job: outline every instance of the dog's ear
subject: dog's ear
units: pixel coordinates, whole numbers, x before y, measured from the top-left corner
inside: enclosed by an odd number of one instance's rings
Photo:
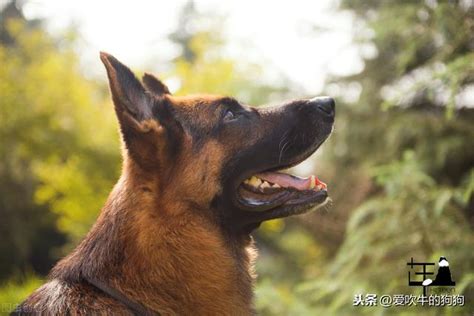
[[[153,94],[157,96],[159,96],[165,94],[170,94],[168,87],[161,81],[153,75],[148,73],[145,73],[142,78],[142,80],[144,84],[146,89]]]
[[[124,65],[114,57],[101,51],[100,57],[106,68],[113,100],[120,127],[124,141],[129,153],[138,161],[152,165],[156,165],[157,159],[164,158],[155,156],[157,152],[165,152],[165,150],[158,150],[171,146],[178,149],[178,143],[183,130],[181,124],[176,120],[172,106],[164,98],[157,95],[146,90],[128,67]],[[153,78],[146,81],[152,82]]]
[[[116,112],[120,122],[122,130],[130,128],[135,129],[139,131],[143,129],[142,122],[153,118],[153,113],[152,109],[154,101],[152,96],[148,94],[130,69],[111,55],[101,51],[100,57],[106,69],[109,81],[110,88]]]
[[[140,129],[140,123],[145,120],[151,119],[153,114],[152,112],[153,100],[151,96],[147,94],[145,90],[141,84],[130,69],[119,61],[113,56],[103,52],[100,53],[100,58],[104,64],[109,80],[110,89],[114,103],[116,112],[121,124],[130,124],[134,127]]]

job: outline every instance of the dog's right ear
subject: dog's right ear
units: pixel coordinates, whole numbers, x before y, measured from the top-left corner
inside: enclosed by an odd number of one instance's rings
[[[161,81],[153,75],[148,73],[145,73],[142,78],[142,80],[147,90],[151,92],[153,94],[157,96],[159,96],[165,94],[170,94],[170,92],[167,86]]]

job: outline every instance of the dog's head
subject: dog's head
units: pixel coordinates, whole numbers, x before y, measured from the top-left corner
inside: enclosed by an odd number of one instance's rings
[[[142,85],[129,69],[111,55],[101,53],[101,58],[106,67],[113,99],[128,157],[151,179],[155,178],[159,185],[150,189],[160,196],[189,204],[192,210],[215,220],[227,230],[235,232],[247,232],[257,227],[263,221],[306,212],[324,203],[328,196],[325,184],[313,176],[302,178],[279,172],[303,161],[318,149],[332,131],[335,113],[333,99],[326,97],[297,100],[272,108],[254,108],[240,103],[233,98],[216,96],[194,96],[182,97],[172,96],[166,86],[152,75],[144,74]]]

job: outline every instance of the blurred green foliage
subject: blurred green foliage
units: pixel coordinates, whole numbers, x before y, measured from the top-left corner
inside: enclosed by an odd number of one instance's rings
[[[105,94],[97,95],[97,85],[85,79],[80,73],[75,55],[67,43],[62,43],[61,48],[40,29],[30,29],[20,19],[7,19],[5,25],[6,30],[15,40],[14,44],[0,47],[1,72],[2,84],[1,94],[2,104],[1,126],[0,131],[2,135],[2,170],[19,185],[29,186],[31,194],[27,197],[19,192],[1,196],[39,205],[50,203],[48,209],[57,214],[58,229],[76,240],[84,235],[100,208],[118,173],[119,164],[118,145],[118,134],[115,130],[112,108],[103,102]],[[26,173],[22,177],[29,177],[28,183],[14,173]],[[27,225],[32,220],[24,219]],[[30,210],[33,217],[36,210]],[[15,208],[11,213],[19,211]]]
[[[15,308],[17,303],[22,301],[26,297],[29,295],[40,286],[45,281],[33,275],[27,274],[20,278],[16,277],[10,279],[7,283],[3,284],[0,293],[0,314],[5,314]]]
[[[333,314],[463,314],[474,309],[474,232],[473,176],[474,172],[474,119],[472,95],[468,101],[461,96],[474,84],[474,5],[459,1],[429,2],[371,1],[344,0],[341,4],[342,9],[350,10],[356,17],[356,40],[361,48],[373,47],[376,53],[366,57],[364,70],[359,74],[344,78],[334,78],[329,85],[360,86],[361,92],[356,104],[348,102],[339,105],[336,131],[327,155],[332,168],[338,170],[339,181],[350,181],[352,188],[365,183],[359,174],[368,175],[370,188],[356,209],[346,211],[347,217],[332,224],[345,224],[345,232],[341,243],[321,274],[297,287],[302,299],[320,313]],[[446,256],[451,264],[452,273],[457,282],[456,293],[465,294],[466,304],[464,308],[429,309],[425,307],[395,308],[353,307],[351,303],[355,294],[420,294],[420,289],[408,287],[406,262],[412,257],[416,260],[437,262],[440,256]],[[357,175],[343,180],[345,170],[350,170]],[[349,195],[351,189],[342,184],[342,189]]]
[[[342,0],[340,9],[352,12],[356,16],[355,41],[363,50],[370,46],[375,53],[366,56],[364,71],[352,76],[332,79],[327,85],[327,94],[340,93],[337,109],[336,131],[324,147],[324,155],[318,159],[318,174],[329,183],[332,206],[304,216],[264,223],[255,235],[260,252],[257,270],[260,274],[256,292],[256,307],[262,315],[377,314],[464,314],[466,310],[474,310],[474,168],[474,117],[472,100],[469,108],[463,95],[474,83],[474,7],[465,1],[382,1]],[[18,7],[6,5],[0,15],[0,234],[0,303],[14,304],[31,292],[58,258],[77,244],[93,222],[120,172],[119,135],[105,80],[97,82],[84,76],[73,48],[75,41],[74,33],[67,33],[58,40],[45,32],[40,21],[26,21]],[[289,88],[261,82],[261,67],[225,57],[221,49],[225,41],[216,30],[219,26],[207,23],[208,27],[190,32],[186,24],[200,25],[197,20],[210,18],[198,14],[193,5],[187,5],[171,38],[182,51],[182,56],[170,62],[171,70],[163,79],[176,79],[179,83],[177,94],[204,92],[232,95],[249,104],[259,104],[280,99]],[[456,283],[456,292],[465,294],[467,307],[442,310],[412,308],[403,309],[353,308],[353,296],[360,293],[409,294],[419,290],[407,287],[406,262],[411,259],[437,261],[440,255],[448,256]],[[352,89],[361,90],[357,102],[347,101],[343,92]]]
[[[288,219],[284,228],[276,232],[269,230],[259,239],[264,246],[271,245],[266,256],[259,261],[260,283],[257,289],[259,310],[265,315],[313,315],[402,314],[418,315],[461,314],[474,310],[474,211],[473,187],[474,161],[474,103],[462,96],[474,85],[474,5],[460,1],[373,1],[343,0],[339,8],[355,15],[354,32],[355,44],[359,46],[365,63],[363,71],[353,76],[332,78],[327,85],[327,95],[339,95],[335,132],[324,148],[324,156],[317,161],[322,179],[327,179],[333,204],[329,211],[323,210],[300,218]],[[424,307],[395,308],[369,307],[353,307],[354,294],[420,294],[420,289],[408,286],[406,263],[412,256],[415,260],[437,262],[440,256],[448,257],[456,284],[456,293],[465,295],[466,307],[432,309]],[[295,230],[299,231],[298,242],[293,242],[290,250],[284,246]],[[312,262],[298,262],[300,258],[311,258],[311,249],[323,249]],[[348,99],[344,93],[353,89],[360,95],[355,102]],[[305,245],[307,253],[294,252],[301,245]]]

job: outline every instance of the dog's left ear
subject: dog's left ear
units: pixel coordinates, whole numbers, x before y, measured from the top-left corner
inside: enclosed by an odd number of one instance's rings
[[[130,128],[139,130],[141,122],[153,118],[153,114],[152,110],[154,101],[152,96],[148,94],[130,69],[119,61],[113,56],[107,53],[101,52],[100,57],[106,69],[109,80],[110,88],[115,107],[116,112],[120,122],[122,129],[126,129]]]
[[[150,75],[145,75],[147,88],[154,91],[146,90],[130,69],[111,55],[101,52],[100,57],[106,68],[115,109],[125,145],[132,157],[141,162],[149,161],[151,165],[156,165],[157,158],[155,153],[176,151],[179,147],[179,143],[183,130],[181,125],[175,116],[173,108],[164,95],[168,89],[157,79]],[[167,147],[172,147],[171,150],[163,150]]]

